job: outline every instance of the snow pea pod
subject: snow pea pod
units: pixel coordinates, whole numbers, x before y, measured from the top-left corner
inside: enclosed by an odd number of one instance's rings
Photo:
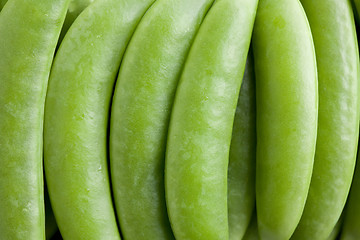
[[[214,4],[205,18],[194,41],[185,64],[176,94],[170,123],[166,155],[165,182],[166,201],[171,225],[176,239],[199,240],[228,239],[227,179],[230,143],[235,111],[250,41],[257,5],[257,1],[249,0],[218,0]]]
[[[290,238],[300,219],[308,193],[312,171],[315,149],[317,126],[318,105],[316,61],[313,41],[308,22],[299,0],[261,0],[259,4],[254,30],[253,43],[256,83],[257,130],[256,185],[256,202],[259,230],[262,239],[271,240],[286,240]]]
[[[292,238],[294,240],[299,239],[326,239],[330,234],[342,212],[349,192],[355,165],[359,130],[359,57],[355,26],[351,6],[349,0],[328,0],[320,3],[310,0],[301,0],[309,21],[314,41],[315,47],[318,71],[319,101],[318,131],[313,173],[308,196],[301,220]]]
[[[157,0],[144,17],[136,30],[127,50],[121,66],[113,100],[110,133],[110,155],[112,182],[116,207],[124,239],[173,239],[173,237],[166,210],[164,184],[164,169],[166,138],[171,109],[175,92],[180,74],[191,44],[204,16],[214,0]]]
[[[344,214],[343,228],[342,230],[340,240],[355,240],[360,239],[360,183],[360,165],[359,156],[358,154],[357,166],[356,164],[355,172],[348,200],[345,213]]]
[[[69,6],[65,20],[60,34],[59,40],[59,44],[60,44],[65,35],[75,20],[85,8],[89,6],[91,3],[95,1],[95,0],[71,0]],[[96,0],[98,1],[103,1],[101,0]]]
[[[50,70],[56,45],[69,2],[68,0],[9,0],[0,14],[0,131],[0,160],[1,164],[0,173],[0,239],[5,240],[28,239],[45,239],[43,173],[42,159],[43,139],[43,119],[46,89]]]
[[[66,239],[120,239],[119,233],[112,201],[107,162],[108,157],[107,144],[107,135],[110,106],[114,84],[123,54],[132,35],[141,18],[154,0],[104,0],[95,2],[86,9],[75,22],[61,44],[56,56],[51,72],[45,110],[45,156],[45,170],[50,198],[58,226],[62,235]]]
[[[250,221],[254,209],[255,201],[255,174],[256,142],[256,130],[255,87],[255,77],[252,52],[250,50],[248,57],[239,96],[238,104],[236,110],[233,128],[229,159],[228,174],[228,208],[229,230],[229,240],[235,240],[242,239]]]

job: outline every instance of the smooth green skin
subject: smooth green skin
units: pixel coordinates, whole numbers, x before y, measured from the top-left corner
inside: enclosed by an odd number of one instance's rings
[[[130,42],[121,66],[113,100],[110,133],[110,148],[111,170],[113,189],[116,207],[122,233],[125,239],[170,239],[174,238],[167,215],[165,199],[164,182],[165,146],[170,115],[176,89],[185,60],[196,33],[213,0],[157,0],[141,21]]]
[[[355,165],[359,130],[359,89],[359,57],[355,26],[350,2],[346,0],[329,0],[319,3],[312,0],[301,0],[309,21],[314,41],[318,70],[319,102],[318,131],[313,173],[309,192],[302,218],[292,238],[294,240],[301,240],[305,239],[322,240],[329,236],[342,212],[349,192]]]
[[[71,0],[69,6],[65,20],[60,34],[59,40],[59,44],[60,44],[67,32],[73,23],[83,10],[87,7],[93,2],[96,0],[93,0]],[[98,1],[103,1],[101,0],[97,0]]]
[[[58,229],[53,211],[51,205],[48,193],[46,187],[45,190],[44,194],[45,206],[45,231],[46,239],[49,240],[52,238],[57,231]]]
[[[341,240],[356,240],[360,239],[360,183],[360,165],[359,156],[358,154],[357,166],[356,164],[355,172],[348,200],[346,210],[344,217],[343,228],[341,234]]]
[[[248,57],[240,91],[238,103],[236,110],[232,134],[230,149],[228,172],[228,209],[229,231],[229,240],[240,240],[244,235],[252,216],[255,204],[255,175],[256,143],[256,113],[255,90],[255,77],[252,52],[250,52]]]
[[[166,201],[171,224],[176,240],[221,240],[229,238],[228,224],[227,189],[227,177],[230,145],[235,112],[246,61],[258,1],[248,0],[217,0],[211,8],[199,30],[186,61],[176,94],[170,123],[166,155],[165,182]]]
[[[259,232],[258,229],[257,218],[256,211],[255,211],[251,218],[250,224],[249,225],[247,229],[243,238],[239,238],[239,239],[246,240],[260,240]]]
[[[0,159],[1,164],[0,173],[0,239],[5,240],[27,239],[32,240],[45,239],[45,224],[42,156],[43,152],[43,119],[45,99],[48,78],[56,44],[69,2],[68,0],[9,0],[0,15],[0,117]]]
[[[259,4],[254,30],[253,42],[256,82],[257,130],[256,187],[256,201],[259,230],[262,239],[271,240],[288,240],[299,222],[305,203],[308,192],[312,172],[316,141],[318,106],[317,81],[317,73],[314,47],[310,29],[303,8],[298,0],[261,0]]]
[[[58,226],[64,239],[107,239],[120,239],[119,233],[112,201],[107,162],[108,157],[107,146],[109,113],[114,84],[123,54],[134,31],[144,13],[154,1],[150,0],[104,0],[96,2],[84,11],[67,34],[58,51],[52,68],[46,102],[45,117],[45,170],[49,193]]]

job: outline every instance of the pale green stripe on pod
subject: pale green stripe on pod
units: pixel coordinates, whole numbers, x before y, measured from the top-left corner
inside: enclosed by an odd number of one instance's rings
[[[293,240],[314,239],[324,239],[330,234],[341,214],[349,192],[355,165],[359,130],[359,57],[355,26],[351,6],[349,0],[330,0],[319,2],[311,0],[301,0],[309,21],[314,41],[318,69],[319,103],[318,131],[313,173],[308,196],[301,220],[292,238]]]
[[[255,175],[256,143],[256,118],[255,85],[255,75],[254,71],[252,51],[250,51],[248,57],[240,91],[238,103],[236,109],[231,142],[230,149],[228,173],[228,208],[229,230],[229,240],[235,240],[242,239],[250,221],[254,209],[255,201]]]
[[[206,13],[214,0],[157,0],[145,15],[135,32],[130,42],[121,66],[113,100],[110,133],[110,154],[112,181],[116,206],[122,232],[125,239],[173,239],[173,234],[169,222],[166,209],[164,186],[164,169],[166,140],[169,120],[175,92],[182,68],[194,37]]]
[[[107,163],[108,157],[107,134],[111,100],[116,77],[123,54],[137,25],[146,11],[155,0],[103,0],[95,2],[86,9],[75,22],[61,44],[56,56],[51,73],[46,101],[45,122],[45,170],[49,193],[56,220],[62,235],[65,239],[107,240],[120,238],[112,200]]]
[[[257,131],[256,182],[256,201],[259,230],[262,239],[271,240],[286,240],[290,238],[296,227],[303,211],[309,188],[313,165],[316,141],[318,108],[317,75],[314,46],[310,29],[304,10],[298,0],[261,0],[259,5],[254,28],[253,44],[256,80]]]
[[[357,166],[356,164],[355,172],[348,200],[344,216],[343,228],[341,232],[341,240],[356,240],[360,239],[360,183],[360,165],[359,156],[358,154]]]
[[[229,239],[228,225],[227,182],[228,165],[231,136],[236,106],[252,32],[257,5],[257,1],[247,0],[218,0],[213,5],[200,28],[187,58],[177,91],[172,113],[169,131],[166,156],[165,185],[167,206],[171,224],[176,240],[198,240]]]
[[[0,235],[0,239],[4,240],[31,239],[45,239],[44,191],[42,158],[43,152],[43,121],[45,97],[49,73],[57,41],[68,6],[70,0],[9,0],[0,15],[0,132]]]

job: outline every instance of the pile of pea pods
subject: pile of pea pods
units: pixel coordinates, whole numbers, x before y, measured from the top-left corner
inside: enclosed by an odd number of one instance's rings
[[[0,240],[260,240],[360,240],[360,165],[356,166],[359,133],[360,101],[360,70],[357,26],[360,22],[360,0],[47,0],[0,0]]]

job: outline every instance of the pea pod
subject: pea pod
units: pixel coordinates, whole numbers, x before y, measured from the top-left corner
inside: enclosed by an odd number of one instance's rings
[[[176,88],[187,53],[204,16],[214,0],[157,0],[144,17],[136,30],[127,50],[121,66],[113,100],[110,133],[110,153],[112,181],[116,206],[124,239],[173,239],[173,237],[166,210],[164,186],[164,162],[167,131],[171,108]]]
[[[261,0],[259,4],[254,30],[253,42],[256,82],[257,131],[256,186],[256,202],[259,230],[261,239],[272,240],[286,240],[290,238],[300,219],[307,196],[312,172],[315,149],[317,126],[318,105],[317,82],[317,73],[314,46],[308,22],[302,6],[298,0]]]
[[[330,234],[341,214],[347,198],[353,175],[356,157],[359,129],[359,62],[358,48],[354,20],[349,0],[327,0],[320,4],[311,0],[301,0],[309,21],[314,40],[318,70],[319,82],[319,111],[317,141],[313,173],[308,197],[302,218],[292,238],[293,240],[314,239],[325,239]]]
[[[60,44],[65,35],[72,24],[81,12],[95,0],[70,0],[70,2],[69,6],[65,20],[63,24],[58,43]],[[2,9],[8,0],[0,0],[0,10]]]
[[[360,239],[360,203],[359,205],[360,199],[360,165],[359,156],[358,154],[357,166],[356,164],[355,172],[350,192],[346,209],[344,216],[343,228],[340,239],[343,240],[355,240]]]
[[[252,215],[255,203],[255,169],[256,147],[256,121],[255,117],[256,113],[255,104],[255,79],[253,65],[253,58],[251,50],[247,59],[245,71],[239,96],[238,104],[236,110],[231,141],[228,171],[228,208],[229,230],[229,240],[236,240],[242,239],[249,223]]]
[[[45,239],[43,174],[42,159],[43,151],[43,120],[45,97],[49,73],[57,41],[69,2],[68,0],[9,0],[0,15],[0,134],[0,157],[1,161],[0,176],[0,239],[5,240],[28,239]]]
[[[107,164],[107,134],[110,105],[115,80],[124,51],[139,21],[154,0],[104,0],[95,2],[85,10],[73,25],[61,44],[53,64],[46,101],[45,118],[45,170],[50,198],[58,226],[64,239],[120,239],[119,233],[112,201]]]
[[[60,34],[59,40],[59,44],[60,44],[65,35],[75,20],[85,8],[89,6],[91,3],[95,1],[96,0],[71,0],[69,6],[65,20]],[[103,0],[99,0],[97,1],[101,1]]]
[[[218,0],[214,4],[207,15],[194,41],[185,64],[176,95],[171,117],[166,154],[165,187],[167,206],[171,224],[176,239],[199,240],[228,239],[227,177],[230,143],[236,105],[249,46],[258,1],[248,0]]]

